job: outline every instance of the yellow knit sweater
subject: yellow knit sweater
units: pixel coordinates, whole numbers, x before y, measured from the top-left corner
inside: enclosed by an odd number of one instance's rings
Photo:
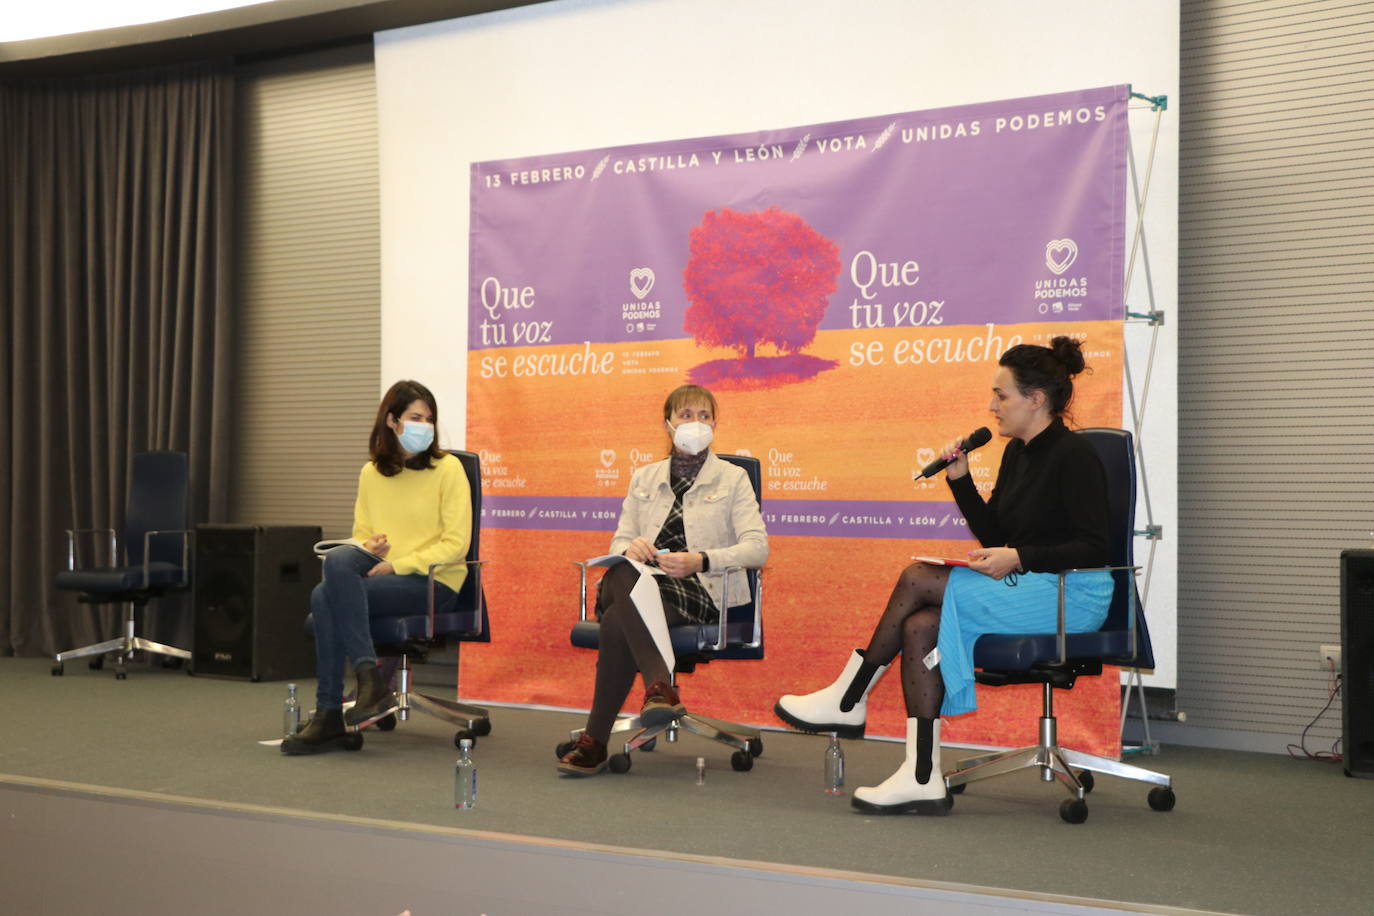
[[[430,564],[464,560],[468,549],[472,524],[472,506],[469,484],[461,463],[455,456],[447,454],[426,471],[403,468],[396,476],[384,477],[370,461],[360,471],[352,536],[362,542],[378,534],[385,534],[391,547],[385,558],[392,564],[397,574],[427,575]],[[468,568],[461,565],[438,570],[436,578],[457,592],[465,580]]]

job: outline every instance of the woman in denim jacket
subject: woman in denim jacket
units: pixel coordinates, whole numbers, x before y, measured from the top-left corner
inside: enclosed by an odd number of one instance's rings
[[[665,402],[662,415],[673,444],[670,458],[639,468],[632,478],[610,551],[664,572],[654,576],[667,625],[716,621],[721,609],[750,600],[743,576],[731,577],[729,596],[725,594],[727,567],[761,568],[768,556],[767,535],[753,488],[744,471],[708,451],[718,417],[716,399],[704,388],[687,384],[672,391]],[[572,776],[592,776],[607,767],[609,730],[631,689],[637,671],[646,686],[641,718],[647,727],[681,716],[686,710],[671,682],[670,666],[656,647],[643,613],[658,613],[657,608],[639,608],[630,595],[642,576],[633,564],[621,562],[611,568],[600,582],[596,605],[601,627],[593,704],[582,736],[558,763],[559,772]]]

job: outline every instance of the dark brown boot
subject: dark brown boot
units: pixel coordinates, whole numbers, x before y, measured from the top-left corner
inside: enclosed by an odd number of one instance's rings
[[[658,680],[646,688],[644,701],[640,714],[641,723],[645,728],[666,724],[686,714],[686,709],[674,687],[666,681]]]
[[[584,732],[579,737],[572,749],[561,758],[558,767],[560,773],[571,776],[580,777],[596,775],[606,768],[608,759],[607,745]]]
[[[346,744],[347,735],[341,710],[319,710],[298,734],[284,739],[280,747],[281,753],[290,756],[317,754]]]
[[[356,668],[357,684],[356,700],[354,706],[345,712],[344,720],[347,725],[355,727],[378,719],[395,711],[398,707],[398,700],[383,679],[380,670],[375,662],[365,662]]]

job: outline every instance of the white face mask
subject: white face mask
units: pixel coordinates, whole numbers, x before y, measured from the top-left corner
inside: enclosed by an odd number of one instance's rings
[[[699,454],[711,444],[713,437],[713,428],[706,424],[698,421],[693,421],[680,424],[675,429],[669,423],[669,427],[672,432],[674,445],[685,454],[694,455]]]

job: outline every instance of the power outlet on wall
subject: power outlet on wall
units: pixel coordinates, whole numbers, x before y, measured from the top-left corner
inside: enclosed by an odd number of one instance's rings
[[[1341,672],[1341,645],[1323,644],[1320,648],[1321,657],[1320,662],[1320,669],[1329,672],[1334,669],[1337,674]]]

